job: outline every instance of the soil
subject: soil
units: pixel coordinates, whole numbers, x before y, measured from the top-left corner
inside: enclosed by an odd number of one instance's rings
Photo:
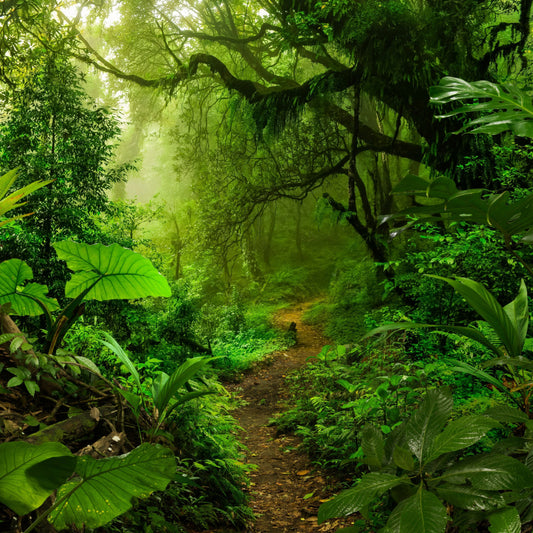
[[[310,304],[306,304],[281,311],[275,319],[279,328],[286,331],[292,322],[296,324],[296,344],[288,350],[274,353],[271,365],[262,367],[249,374],[234,390],[245,404],[233,413],[243,430],[241,440],[248,450],[246,461],[258,467],[251,474],[251,506],[257,519],[246,531],[250,533],[329,532],[351,523],[346,521],[334,520],[318,526],[317,514],[320,503],[333,495],[325,476],[311,466],[309,457],[298,450],[299,438],[291,435],[278,435],[275,428],[269,423],[276,413],[283,409],[282,405],[288,396],[285,383],[285,375],[311,362],[308,358],[317,354],[329,341],[312,327],[303,324],[301,318],[304,311]]]

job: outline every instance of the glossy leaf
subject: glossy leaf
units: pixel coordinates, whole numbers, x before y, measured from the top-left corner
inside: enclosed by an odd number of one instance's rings
[[[444,533],[448,519],[446,509],[435,495],[421,488],[416,493],[406,500],[402,507],[400,518],[400,533]]]
[[[38,304],[36,300],[40,300],[45,307],[50,311],[58,309],[57,300],[47,297],[48,288],[44,285],[36,283],[30,283],[24,286],[27,281],[33,279],[33,273],[31,269],[25,262],[18,259],[10,259],[0,263],[0,304],[11,303],[13,314],[32,316],[43,314],[44,310],[42,306]]]
[[[451,395],[447,392],[435,390],[430,390],[426,395],[421,405],[413,414],[405,426],[405,430],[404,437],[408,446],[415,456],[422,462],[426,457],[433,444],[435,439],[443,429],[451,414],[453,404]]]
[[[520,516],[517,509],[512,507],[493,513],[489,517],[490,524],[489,529],[490,533],[521,533],[521,523]]]
[[[408,478],[402,478],[386,473],[371,473],[362,477],[356,486],[342,492],[331,500],[321,505],[318,512],[318,522],[319,524],[331,518],[346,516],[358,511],[367,505],[377,497],[397,485],[408,482]]]
[[[66,297],[75,298],[81,295],[87,300],[93,299],[100,301],[116,299],[131,299],[152,296],[168,297],[172,295],[167,281],[153,266],[149,260],[130,250],[123,248],[117,244],[106,246],[99,244],[90,245],[68,241],[64,241],[53,244],[59,258],[66,261],[68,266],[74,273],[66,286]]]
[[[524,488],[533,487],[533,473],[523,463],[509,456],[492,454],[491,455],[477,456],[470,457],[461,461],[443,474],[442,478],[449,482],[457,484],[465,484],[468,482],[475,488],[486,490],[519,490]]]
[[[59,443],[45,443],[38,446],[29,444],[25,442],[18,441],[0,444],[0,501],[19,515],[24,515],[41,506],[51,493],[61,485],[73,472],[76,460],[65,446]],[[55,459],[51,464],[50,459]]]
[[[369,424],[364,427],[361,433],[361,446],[364,456],[364,462],[371,466],[381,467],[385,461],[385,457],[384,440],[382,432],[375,426]]]
[[[434,441],[429,454],[428,461],[438,458],[441,454],[457,451],[476,443],[490,430],[501,426],[498,422],[486,416],[476,415],[462,417],[449,423],[442,433],[437,436]]]
[[[76,467],[76,473],[79,477],[69,481],[60,488],[57,495],[58,507],[49,515],[49,521],[59,530],[75,525],[84,525],[88,528],[100,527],[131,508],[133,498],[145,498],[154,491],[165,489],[175,473],[175,457],[169,449],[157,445],[143,444],[126,455],[96,460],[88,456],[79,457]]]
[[[437,488],[437,492],[441,499],[457,507],[468,510],[473,511],[490,510],[500,508],[505,505],[505,501],[502,495],[494,490],[493,492],[475,488],[467,485],[443,484]]]
[[[528,416],[523,412],[518,409],[504,404],[500,404],[490,408],[484,413],[492,418],[501,422],[513,423],[514,422],[525,422],[529,420]]]

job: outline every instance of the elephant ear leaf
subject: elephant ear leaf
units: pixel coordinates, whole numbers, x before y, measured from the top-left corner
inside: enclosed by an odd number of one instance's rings
[[[90,245],[68,241],[61,241],[53,245],[60,259],[65,260],[68,267],[75,272],[66,286],[66,297],[102,301],[116,299],[131,299],[152,296],[170,297],[171,290],[165,278],[159,274],[150,261],[139,254],[115,244],[108,246],[98,244]]]
[[[33,278],[33,274],[31,269],[25,262],[18,259],[11,259],[0,263],[0,304],[10,303],[14,314],[33,316],[42,314],[44,310],[52,311],[58,308],[56,300],[47,297],[48,288],[44,285],[36,283],[30,283],[24,286],[25,282]]]
[[[38,446],[19,441],[0,444],[0,502],[6,505],[19,515],[24,515],[41,506],[48,496],[72,474],[76,460],[65,446],[59,443],[45,443]]]
[[[164,490],[175,474],[175,458],[170,450],[159,445],[151,445],[146,442],[126,455],[96,460],[88,456],[77,458],[76,473],[79,477],[64,484],[57,493],[58,505],[49,516],[49,520],[56,529],[61,530],[73,525],[79,526],[83,524],[90,529],[100,527],[131,508],[133,498],[144,498],[157,490]]]

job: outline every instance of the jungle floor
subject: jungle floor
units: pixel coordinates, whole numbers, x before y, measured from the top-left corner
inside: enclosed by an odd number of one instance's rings
[[[332,486],[319,471],[313,468],[308,457],[297,450],[299,439],[293,436],[277,435],[276,428],[268,424],[276,413],[282,410],[287,399],[285,375],[308,363],[308,358],[319,353],[328,342],[315,328],[303,324],[301,318],[307,305],[281,310],[276,320],[280,329],[287,330],[292,322],[296,323],[297,343],[290,349],[272,354],[272,363],[261,367],[245,377],[233,390],[242,398],[244,405],[233,413],[243,430],[241,438],[248,451],[247,462],[258,466],[251,474],[251,505],[257,519],[246,531],[252,533],[285,533],[292,532],[307,533],[332,532],[353,522],[333,520],[321,525],[317,524],[317,512],[321,502],[332,496]],[[222,533],[230,531],[218,530]]]

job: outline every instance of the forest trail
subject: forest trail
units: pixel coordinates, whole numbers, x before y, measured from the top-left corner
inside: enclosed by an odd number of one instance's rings
[[[279,405],[286,397],[285,376],[290,372],[306,364],[309,357],[317,354],[329,341],[313,328],[302,323],[302,314],[312,303],[308,303],[280,311],[274,321],[280,329],[287,331],[292,321],[296,324],[297,343],[289,349],[272,354],[273,360],[271,365],[263,366],[245,377],[237,387],[231,387],[246,404],[233,413],[243,430],[241,440],[248,450],[246,461],[258,467],[251,474],[251,506],[257,519],[247,531],[253,533],[314,533],[335,531],[341,524],[337,521],[318,526],[317,513],[321,500],[332,495],[325,492],[326,480],[310,466],[309,458],[295,449],[299,443],[299,438],[288,435],[276,435],[276,427],[269,427],[269,420],[283,407]]]

